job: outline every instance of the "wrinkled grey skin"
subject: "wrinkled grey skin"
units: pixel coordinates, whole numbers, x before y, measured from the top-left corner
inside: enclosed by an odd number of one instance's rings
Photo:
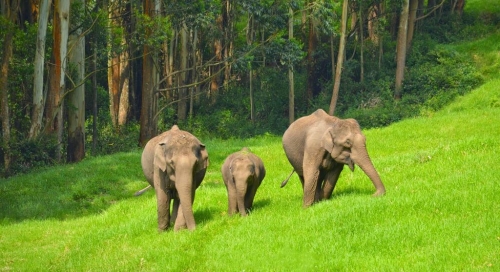
[[[205,146],[196,137],[189,133],[181,130],[175,125],[171,129],[151,139],[146,145],[143,151],[141,159],[142,168],[145,176],[150,185],[154,187],[156,193],[157,203],[158,225],[159,231],[167,230],[171,222],[175,222],[174,229],[176,231],[187,227],[190,231],[195,229],[195,223],[192,206],[195,195],[195,191],[201,183],[205,175],[208,164],[208,154]],[[170,212],[170,206],[172,200],[173,204],[172,215]]]
[[[257,190],[265,176],[266,173],[264,165],[261,159],[245,147],[240,151],[230,154],[224,162],[221,168],[222,176],[228,192],[228,214],[232,215],[239,212],[241,216],[247,216],[247,212],[252,208],[254,198]]]
[[[385,188],[368,154],[366,147],[366,138],[361,132],[359,124],[353,119],[341,119],[329,115],[324,111],[320,109],[310,115],[302,117],[293,122],[285,132],[282,141],[284,150],[288,159],[301,181],[304,193],[303,206],[307,207],[320,200],[330,198],[344,165],[348,165],[353,172],[356,163],[371,180],[376,189],[374,196],[385,195]],[[282,183],[282,187],[286,184],[287,180]]]

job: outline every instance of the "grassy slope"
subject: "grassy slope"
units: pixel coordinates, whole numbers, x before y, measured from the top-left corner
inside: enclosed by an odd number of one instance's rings
[[[198,226],[195,232],[157,234],[154,193],[150,191],[141,197],[131,197],[133,192],[145,186],[139,163],[140,151],[86,160],[80,164],[57,167],[0,181],[0,270],[31,271],[47,270],[56,271],[186,271],[259,271],[264,270],[287,271],[385,270],[438,271],[500,269],[500,210],[498,178],[500,174],[498,138],[500,134],[500,80],[497,60],[486,64],[483,60],[498,56],[499,33],[482,40],[460,45],[457,50],[471,51],[474,60],[481,62],[489,79],[487,83],[431,117],[407,120],[384,128],[366,131],[370,154],[389,192],[384,198],[370,198],[374,188],[361,171],[343,173],[332,199],[305,210],[301,208],[301,189],[296,175],[283,190],[278,186],[291,170],[282,150],[279,137],[264,137],[255,139],[227,141],[205,140],[212,161],[206,179],[198,191],[195,203],[195,216]],[[229,217],[225,214],[227,197],[219,169],[224,157],[244,145],[248,146],[264,160],[268,174],[257,194],[254,212],[247,218]]]
[[[403,121],[386,128],[366,131],[370,153],[389,191],[386,197],[375,199],[370,197],[373,187],[361,171],[344,172],[332,200],[323,202],[305,210],[301,209],[301,190],[296,176],[284,189],[279,189],[279,183],[290,171],[278,137],[267,137],[242,141],[207,141],[212,163],[206,179],[198,192],[194,211],[199,228],[194,232],[156,234],[154,195],[152,191],[140,197],[131,197],[132,192],[145,186],[139,164],[140,152],[90,159],[79,164],[54,168],[1,181],[0,270],[87,270],[122,271],[151,270],[167,271],[274,270],[359,270],[431,270],[441,271],[483,269],[487,268],[500,269],[499,242],[500,208],[498,178],[500,171],[498,166],[500,109],[500,79],[495,79],[431,117]],[[220,165],[225,155],[246,144],[265,161],[269,173],[256,197],[256,208],[248,218],[226,217],[226,193],[219,174]]]

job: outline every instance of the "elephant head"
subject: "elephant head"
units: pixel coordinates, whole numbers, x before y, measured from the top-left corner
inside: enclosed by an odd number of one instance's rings
[[[266,174],[264,165],[261,159],[256,155],[250,152],[249,148],[243,148],[241,151],[230,154],[223,163],[221,170],[223,178],[228,194],[228,214],[232,215],[239,211],[241,216],[247,216],[247,210],[251,209],[253,205],[253,201],[257,190]]]
[[[324,134],[321,139],[321,145],[330,155],[335,162],[348,165],[352,172],[357,164],[370,179],[374,185],[376,189],[374,196],[377,196],[385,194],[385,188],[370,158],[366,148],[366,138],[361,132],[360,126],[356,120],[352,119],[347,119],[343,120],[339,119]]]
[[[185,227],[191,230],[195,229],[195,224],[192,207],[195,194],[195,189],[199,186],[205,175],[208,164],[208,153],[204,145],[195,137],[189,133],[181,130],[176,125],[172,129],[150,140],[143,151],[142,160],[143,170],[149,182],[155,189],[157,198],[158,226],[160,231],[166,229],[171,221],[175,221],[175,230]],[[170,202],[174,199],[174,204],[171,219],[170,215]]]

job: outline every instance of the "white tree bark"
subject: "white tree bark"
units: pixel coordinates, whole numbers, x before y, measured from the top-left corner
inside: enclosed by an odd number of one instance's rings
[[[40,3],[36,46],[36,50],[34,64],[33,104],[31,124],[29,135],[29,139],[33,139],[37,137],[41,130],[44,106],[43,83],[44,63],[46,35],[49,12],[49,8],[51,4],[52,0],[41,0]]]

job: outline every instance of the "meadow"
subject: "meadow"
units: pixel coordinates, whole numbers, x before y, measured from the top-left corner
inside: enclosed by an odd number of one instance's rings
[[[332,198],[306,209],[302,209],[302,188],[295,174],[286,187],[280,189],[280,184],[292,170],[281,147],[281,135],[267,135],[249,139],[220,140],[216,139],[201,139],[206,145],[211,159],[206,177],[196,194],[194,209],[197,227],[195,231],[157,233],[155,196],[152,190],[139,197],[133,197],[134,192],[147,186],[140,165],[141,150],[107,156],[89,158],[80,163],[40,169],[34,172],[0,180],[0,271],[484,271],[500,271],[500,159],[500,99],[499,46],[500,36],[498,32],[480,40],[458,45],[456,50],[467,52],[478,63],[486,78],[486,83],[438,112],[427,112],[421,117],[405,120],[383,128],[365,130],[369,154],[387,189],[385,197],[373,198],[374,186],[359,168],[352,172],[347,168],[343,171]],[[246,146],[263,159],[268,173],[257,193],[253,210],[247,218],[227,215],[227,193],[221,177],[220,168],[225,156]]]
[[[279,188],[280,183],[289,174],[291,169],[282,150],[280,137],[269,135],[246,140],[205,140],[211,161],[207,175],[197,192],[194,208],[198,228],[193,232],[187,231],[158,233],[156,227],[155,196],[152,190],[137,198],[132,194],[146,185],[140,167],[140,151],[87,159],[81,163],[50,168],[0,181],[0,270],[5,271],[309,271],[401,271],[451,271],[500,269],[500,218],[499,153],[498,136],[500,132],[500,79],[494,79],[431,116],[406,120],[388,127],[365,131],[371,156],[387,188],[386,196],[379,198],[370,197],[375,188],[361,170],[350,172],[347,168],[342,174],[332,199],[321,202],[307,209],[302,208],[302,194],[299,179],[294,175],[286,187]],[[227,216],[227,197],[219,168],[226,155],[246,145],[265,161],[267,175],[256,196],[255,208],[247,218]]]

